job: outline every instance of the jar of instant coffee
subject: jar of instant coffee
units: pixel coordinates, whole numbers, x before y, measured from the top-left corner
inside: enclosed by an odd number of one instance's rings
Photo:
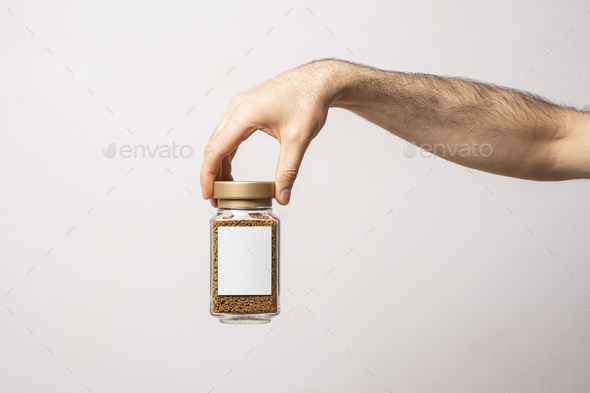
[[[215,181],[213,196],[218,202],[217,214],[211,219],[211,314],[220,319],[221,323],[242,324],[268,323],[271,318],[279,314],[279,219],[272,213],[272,200],[275,194],[275,182],[268,182]]]

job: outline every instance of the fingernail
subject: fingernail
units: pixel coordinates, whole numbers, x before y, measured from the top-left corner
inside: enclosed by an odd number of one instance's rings
[[[288,204],[290,200],[291,193],[291,189],[286,188],[281,191],[280,196],[281,202],[284,204]]]

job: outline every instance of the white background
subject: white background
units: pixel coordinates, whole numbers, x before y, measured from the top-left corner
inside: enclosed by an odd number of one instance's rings
[[[2,185],[0,196],[0,390],[8,392],[273,392],[328,391],[351,392],[501,392],[587,392],[590,385],[590,241],[590,184],[586,181],[539,183],[488,175],[433,158],[406,158],[401,151],[408,144],[345,111],[333,110],[324,129],[308,151],[289,206],[275,209],[282,220],[281,314],[268,326],[225,326],[209,315],[209,205],[200,199],[198,177],[203,147],[235,94],[309,60],[333,56],[394,70],[463,76],[522,89],[577,106],[590,104],[589,1],[507,1],[479,2],[231,2],[159,1],[44,2],[2,1],[0,12],[0,169]],[[234,166],[237,181],[273,179],[279,145],[266,135],[256,134],[240,149]],[[105,158],[101,152],[109,143],[154,145],[174,142],[194,147],[191,159]]]

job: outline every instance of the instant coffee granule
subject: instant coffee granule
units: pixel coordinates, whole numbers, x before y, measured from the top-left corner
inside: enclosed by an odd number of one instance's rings
[[[268,314],[277,312],[277,288],[277,221],[265,214],[251,213],[245,218],[241,218],[232,221],[233,215],[227,216],[217,220],[212,220],[213,252],[212,283],[212,312],[223,314]],[[272,228],[271,233],[271,268],[272,290],[271,295],[250,295],[246,296],[226,295],[218,295],[218,231],[220,227],[253,227],[255,226],[268,226]]]

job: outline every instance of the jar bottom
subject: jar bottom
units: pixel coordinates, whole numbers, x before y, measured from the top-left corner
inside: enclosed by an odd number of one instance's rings
[[[277,313],[267,314],[223,314],[211,313],[214,317],[218,318],[221,323],[228,324],[265,324],[270,322],[272,317],[278,315],[278,311]]]

